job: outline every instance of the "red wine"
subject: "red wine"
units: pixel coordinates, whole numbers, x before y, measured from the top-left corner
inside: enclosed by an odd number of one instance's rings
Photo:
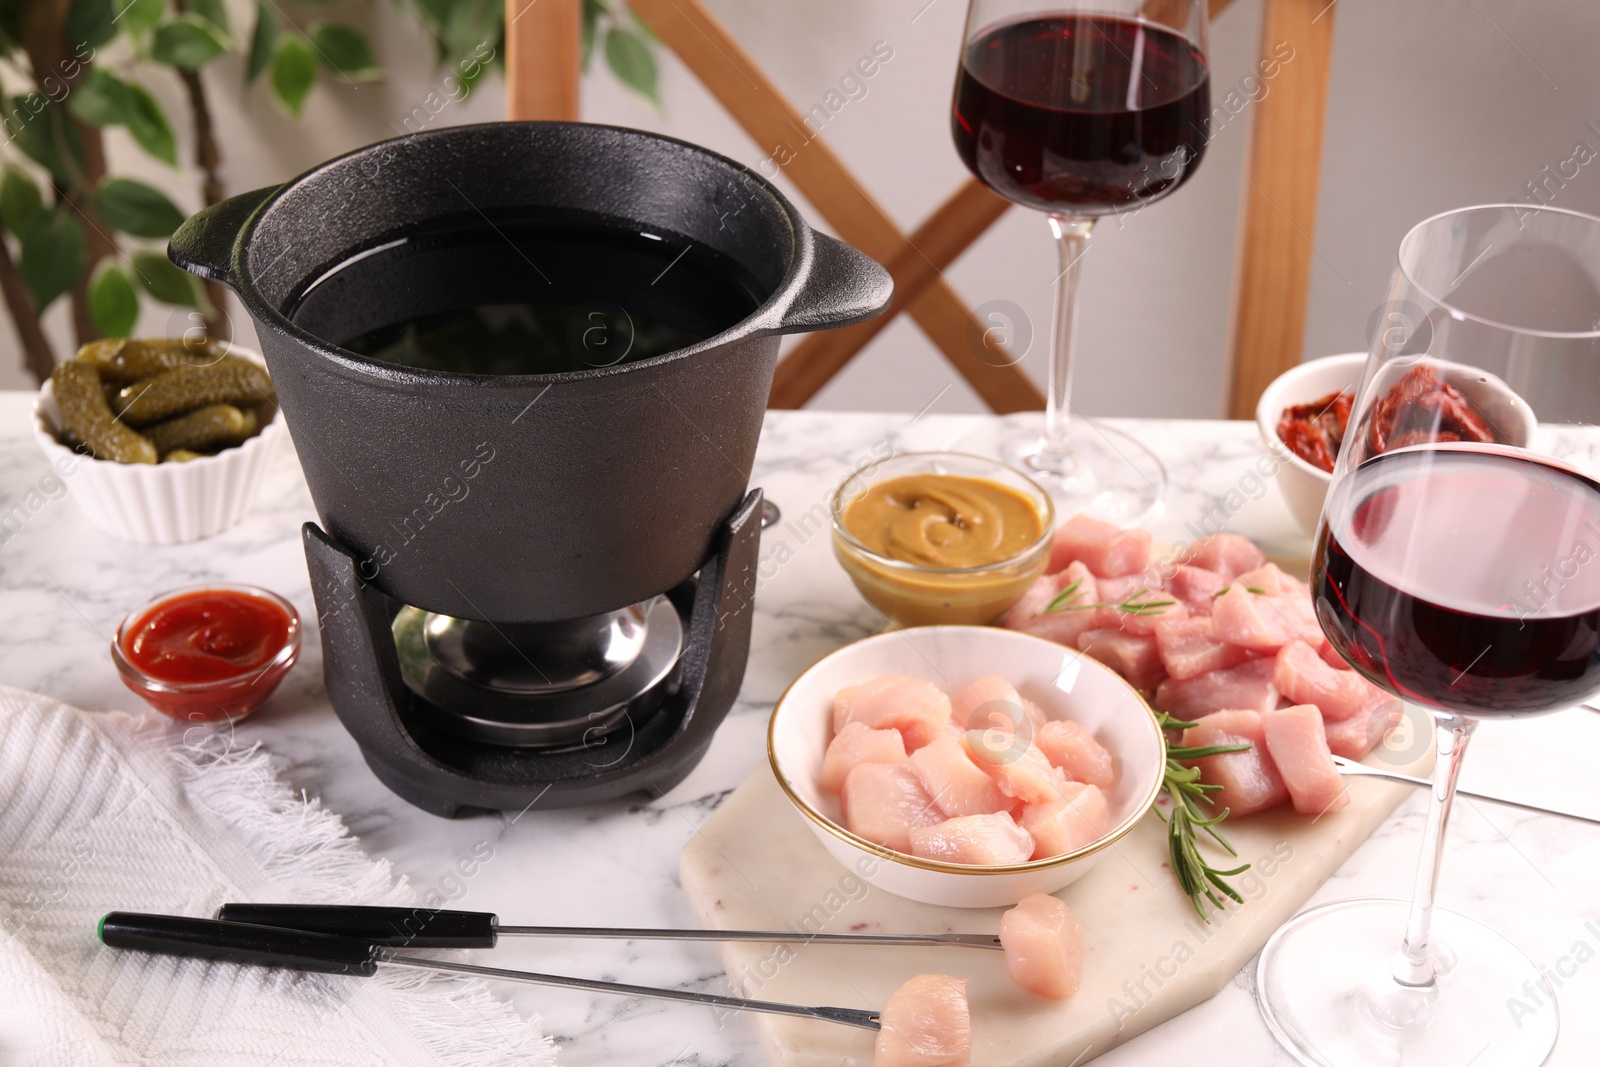
[[[969,43],[956,81],[952,126],[957,149],[970,171],[1002,197],[1027,206],[1064,214],[1099,215],[1120,211],[1164,196],[1180,185],[1198,164],[1205,148],[1204,126],[1210,109],[1208,69],[1200,50],[1183,36],[1150,24],[1110,17],[1084,15],[1036,17],[987,29]]]
[[[1362,463],[1330,499],[1313,582],[1320,622],[1336,650],[1369,679],[1395,694],[1427,706],[1479,716],[1500,717],[1556,710],[1584,701],[1600,688],[1600,483],[1569,469],[1496,446],[1457,446],[1386,453]]]

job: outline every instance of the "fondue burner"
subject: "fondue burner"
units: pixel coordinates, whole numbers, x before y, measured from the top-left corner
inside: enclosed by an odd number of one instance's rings
[[[361,579],[357,555],[310,522],[303,527],[308,563],[319,618],[329,699],[376,776],[402,799],[447,818],[473,808],[512,810],[569,806],[615,798],[639,791],[665,792],[686,777],[703,755],[738,692],[747,659],[750,628],[749,591],[753,587],[759,544],[761,493],[755,489],[719,530],[710,557],[694,576],[663,595],[617,611],[570,621],[509,624],[452,617],[397,602]]]

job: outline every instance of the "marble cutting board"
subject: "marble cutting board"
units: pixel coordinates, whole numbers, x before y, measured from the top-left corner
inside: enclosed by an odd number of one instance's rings
[[[1074,1067],[1216,994],[1414,788],[1367,779],[1346,780],[1353,802],[1339,812],[1313,819],[1280,809],[1228,822],[1225,833],[1253,870],[1233,880],[1247,901],[1201,923],[1170,875],[1162,823],[1151,815],[1114,847],[1095,870],[1060,893],[1085,928],[1088,951],[1081,992],[1066,1001],[1050,1001],[1011,983],[1001,953],[963,949],[742,944],[720,945],[721,959],[738,994],[759,999],[856,1008],[877,1008],[903,981],[920,972],[944,973],[967,978],[974,1032],[973,1063],[987,1067]],[[704,927],[726,929],[794,929],[835,932],[995,932],[1002,909],[952,909],[916,903],[868,886],[827,854],[763,766],[740,786],[685,846],[680,856],[681,883]],[[746,1014],[771,1062],[782,1067],[864,1067],[872,1062],[873,1035],[867,1031],[788,1017]],[[1432,752],[1406,763],[1393,738],[1368,760],[1406,773],[1425,773]]]

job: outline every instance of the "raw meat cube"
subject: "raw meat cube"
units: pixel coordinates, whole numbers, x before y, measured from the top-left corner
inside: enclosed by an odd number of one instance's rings
[[[1151,636],[1157,625],[1163,621],[1174,621],[1188,617],[1189,609],[1171,594],[1163,590],[1136,590],[1120,601],[1097,609],[1095,613],[1095,628],[1108,628],[1139,636]],[[1122,604],[1141,605],[1138,610],[1120,610]]]
[[[1006,812],[952,818],[935,825],[914,828],[910,831],[911,853],[922,858],[958,864],[977,865],[1007,865],[1027,862],[1034,852],[1033,838]]]
[[[1275,564],[1268,562],[1262,566],[1236,576],[1232,584],[1243,586],[1248,589],[1260,589],[1262,595],[1277,596],[1306,591],[1305,584],[1299,582],[1283,571]]]
[[[1337,670],[1327,664],[1311,645],[1296,639],[1283,646],[1275,659],[1274,683],[1284,697],[1297,704],[1314,704],[1328,721],[1340,721],[1360,712],[1370,696],[1368,683],[1352,670]]]
[[[1269,598],[1289,627],[1292,635],[1314,647],[1324,640],[1324,635],[1317,617],[1314,603],[1308,593],[1293,591],[1281,596]]]
[[[893,728],[901,731],[907,751],[912,751],[943,735],[951,714],[950,700],[935,684],[924,680],[900,675],[886,675],[857,686],[840,690],[834,700],[832,723],[836,735],[848,722],[857,721],[875,729]]]
[[[1082,563],[1073,562],[1063,571],[1038,578],[1004,617],[1004,626],[1073,647],[1078,635],[1092,627],[1095,609],[1073,610],[1072,604],[1083,606],[1097,603],[1100,595],[1097,580]],[[1072,601],[1047,614],[1046,609],[1063,591],[1074,587]]]
[[[1189,565],[1178,565],[1166,583],[1168,592],[1183,603],[1193,615],[1207,615],[1211,612],[1215,595],[1229,584],[1229,580],[1220,573]]]
[[[944,817],[912,773],[903,767],[879,763],[862,763],[852,769],[846,777],[840,794],[845,828],[859,837],[902,853],[911,853],[911,834],[914,829],[933,826],[943,821]]]
[[[1080,723],[1070,720],[1053,720],[1040,727],[1034,741],[1050,763],[1063,771],[1070,780],[1092,784],[1102,789],[1109,788],[1115,781],[1114,760],[1108,750],[1098,743],[1088,729]]]
[[[1097,841],[1109,827],[1109,809],[1104,795],[1098,787],[1084,783],[1070,782],[1063,787],[1062,796],[1058,799],[1026,805],[1022,810],[1021,825],[1034,839],[1033,859],[1043,859],[1071,852]]]
[[[1101,603],[1110,605],[1123,602],[1136,594],[1140,594],[1139,599],[1145,599],[1142,593],[1150,584],[1144,575],[1137,575],[1109,578],[1097,578],[1098,590]]]
[[[1276,598],[1250,592],[1240,583],[1234,582],[1213,604],[1211,617],[1215,639],[1259,652],[1274,652],[1296,635]]]
[[[825,753],[820,779],[821,788],[834,794],[840,790],[849,771],[861,763],[899,764],[905,761],[906,755],[903,739],[897,730],[875,730],[859,722],[849,722],[831,741]]]
[[[1267,561],[1263,552],[1245,537],[1229,533],[1222,533],[1201,539],[1186,547],[1177,557],[1177,562],[1220,573],[1226,581],[1231,581],[1237,576],[1262,566]]]
[[[945,736],[914,752],[905,764],[944,817],[951,817],[1007,811],[1012,807],[1013,801],[1002,793],[992,778],[972,761],[961,743],[953,736]]]
[[[1297,812],[1316,815],[1340,809],[1349,803],[1349,797],[1328,746],[1322,714],[1314,704],[1299,704],[1290,707],[1268,711],[1261,716],[1268,753],[1283,779]]]
[[[1137,574],[1148,566],[1152,539],[1151,533],[1143,528],[1122,529],[1108,523],[1080,514],[1070,518],[1057,529],[1054,538],[1048,572],[1060,571],[1073,561],[1081,561],[1096,575],[1102,577],[1118,577]]]
[[[1039,705],[1023,696],[1022,703],[1025,716],[1036,736],[1041,729],[1050,721],[1049,717]]]
[[[963,732],[969,729],[1018,729],[1028,720],[1020,694],[1008,681],[997,675],[987,675],[979,678],[955,693],[951,699],[952,707],[951,722],[959,726]]]
[[[1202,782],[1223,786],[1221,790],[1208,794],[1215,812],[1227,808],[1235,816],[1242,816],[1281,804],[1289,799],[1289,790],[1267,751],[1261,712],[1242,710],[1223,710],[1200,718],[1195,726],[1184,731],[1181,745],[1194,747],[1245,742],[1253,746],[1247,750],[1205,757],[1191,762],[1201,768]]]
[[[1001,917],[998,930],[1010,976],[1019,986],[1053,999],[1062,999],[1076,993],[1080,987],[1085,948],[1082,929],[1065,903],[1055,897],[1036,893],[1024,897]]]
[[[1332,754],[1359,761],[1381,743],[1390,730],[1400,722],[1403,715],[1403,705],[1399,699],[1369,684],[1367,702],[1358,714],[1341,721],[1325,723],[1326,736]]]
[[[978,731],[969,731],[964,740],[965,750],[975,764],[993,779],[1002,794],[1022,803],[1033,803],[1058,798],[1066,781],[1061,771],[1052,765],[1037,746],[1030,742],[1024,745],[1022,737],[1007,735],[995,738]]]
[[[1159,655],[1167,674],[1175,679],[1186,679],[1215,670],[1225,669],[1242,663],[1248,656],[1247,649],[1214,639],[1211,619],[1204,617],[1191,618],[1161,622],[1155,628],[1154,634]]]
[[[1168,678],[1156,691],[1155,706],[1181,719],[1193,720],[1222,709],[1250,709],[1259,713],[1278,706],[1279,694],[1272,680],[1275,662],[1271,657],[1249,659],[1235,667],[1212,671],[1186,679]]]
[[[881,1028],[875,1040],[873,1067],[968,1067],[971,1059],[971,1024],[966,992],[966,980],[942,975],[924,974],[913,977],[891,995],[880,1011]]]
[[[1155,637],[1130,634],[1114,629],[1096,629],[1085,632],[1078,637],[1077,648],[1110,667],[1137,689],[1150,690],[1159,685],[1166,676]]]
[[[1338,670],[1353,670],[1349,663],[1336,651],[1329,640],[1324,635],[1322,639],[1317,645],[1318,653],[1325,663]]]

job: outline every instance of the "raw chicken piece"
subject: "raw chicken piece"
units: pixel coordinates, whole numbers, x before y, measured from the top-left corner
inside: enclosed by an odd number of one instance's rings
[[[1244,537],[1229,533],[1222,533],[1201,539],[1186,547],[1178,556],[1176,562],[1217,572],[1228,582],[1241,574],[1255,569],[1266,563],[1266,557],[1257,546]]]
[[[1030,835],[1016,823],[1008,812],[956,817],[934,825],[914,828],[910,832],[911,854],[926,859],[958,864],[989,866],[1025,863],[1033,855],[1034,844]]]
[[[1002,794],[1022,803],[1033,803],[1059,798],[1066,780],[1061,771],[1050,763],[1041,750],[1033,743],[1022,745],[1023,738],[1012,735],[988,736],[979,731],[969,731],[964,740],[966,753],[979,768],[993,779]]]
[[[912,751],[945,734],[944,728],[951,715],[950,699],[935,685],[925,680],[899,675],[885,675],[860,685],[839,690],[834,701],[832,721],[835,735],[849,722],[857,721],[875,729],[893,728],[901,731],[907,751]]]
[[[1018,602],[1006,613],[1004,626],[1073,647],[1078,635],[1092,627],[1095,610],[1072,610],[1071,604],[1064,604],[1054,612],[1045,613],[1046,608],[1065,590],[1073,587],[1072,604],[1089,605],[1097,603],[1100,595],[1097,580],[1082,563],[1074,562],[1058,573],[1042,576],[1033,583]]]
[[[1049,717],[1039,705],[1023,696],[1022,703],[1025,716],[1036,736],[1041,729],[1050,721]]]
[[[881,1028],[875,1042],[873,1067],[968,1067],[971,1060],[971,1024],[966,992],[966,980],[942,975],[924,974],[913,977],[893,993],[880,1011]]]
[[[1151,532],[1142,528],[1122,529],[1108,523],[1080,514],[1070,518],[1057,529],[1054,538],[1048,572],[1060,571],[1073,561],[1081,561],[1098,577],[1118,577],[1137,574],[1148,566],[1152,538]]]
[[[1115,780],[1114,760],[1108,750],[1098,743],[1088,729],[1080,723],[1070,720],[1052,720],[1041,727],[1035,737],[1035,742],[1050,763],[1063,771],[1070,780],[1092,784],[1102,789],[1111,787]]]
[[[1064,786],[1062,796],[1056,800],[1026,805],[1022,811],[1021,824],[1034,840],[1033,859],[1044,859],[1072,852],[1097,840],[1109,826],[1109,810],[1104,794],[1097,786],[1071,781]]]
[[[1275,659],[1274,683],[1284,697],[1297,704],[1314,704],[1328,721],[1340,721],[1359,713],[1370,696],[1368,683],[1352,670],[1338,670],[1328,665],[1312,646],[1299,639],[1284,645]]]
[[[1314,603],[1308,592],[1292,591],[1281,596],[1269,598],[1289,628],[1292,635],[1314,647],[1324,641],[1324,635],[1317,617]]]
[[[1008,811],[1014,802],[1002,793],[992,778],[970,760],[961,742],[953,736],[945,736],[914,752],[905,764],[944,817],[952,817]]]
[[[1212,671],[1183,680],[1168,678],[1156,691],[1155,706],[1181,719],[1197,719],[1220,709],[1251,709],[1259,713],[1278,706],[1279,694],[1272,680],[1275,662],[1271,657],[1249,659],[1235,667]]]
[[[1190,565],[1178,565],[1166,583],[1167,591],[1186,606],[1192,615],[1210,615],[1215,595],[1229,584],[1228,579],[1219,573]]]
[[[1151,636],[1157,625],[1163,621],[1174,621],[1188,617],[1189,611],[1186,605],[1164,590],[1137,589],[1122,600],[1097,609],[1095,613],[1095,628],[1108,628],[1139,636]],[[1141,605],[1138,610],[1119,610],[1122,604]]]
[[[1140,600],[1146,599],[1142,592],[1150,585],[1150,581],[1141,574],[1129,576],[1097,579],[1100,602],[1106,604],[1118,604],[1138,594]]]
[[[1077,992],[1080,986],[1085,950],[1083,931],[1065,903],[1055,897],[1035,893],[1024,897],[1001,917],[998,930],[1010,976],[1019,986],[1053,999],[1063,999]]]
[[[1349,797],[1329,749],[1321,711],[1311,703],[1267,711],[1261,717],[1268,753],[1284,781],[1297,812],[1315,815],[1340,809],[1349,803]]]
[[[1325,635],[1317,646],[1318,653],[1325,663],[1337,670],[1353,670],[1350,665],[1334,648]]]
[[[954,694],[951,699],[952,709],[951,722],[959,726],[963,732],[969,729],[988,729],[1017,730],[1028,720],[1020,695],[1008,681],[997,675],[987,675],[979,678]]]
[[[1332,754],[1359,761],[1380,744],[1391,729],[1400,723],[1403,715],[1403,705],[1399,699],[1368,683],[1368,700],[1359,713],[1345,720],[1325,723],[1326,736]]]
[[[911,853],[911,834],[914,829],[933,826],[944,820],[942,814],[911,772],[903,767],[879,763],[863,763],[852,769],[846,777],[840,794],[845,828],[857,836],[902,853]]]
[[[1154,636],[1140,636],[1113,629],[1094,629],[1079,635],[1076,645],[1080,650],[1110,667],[1137,689],[1152,690],[1167,677]]]
[[[1154,632],[1159,656],[1168,676],[1178,679],[1187,679],[1215,670],[1225,669],[1242,663],[1249,655],[1243,647],[1215,640],[1210,618],[1193,617],[1185,619],[1160,622]]]
[[[1242,816],[1281,804],[1289,799],[1288,789],[1266,749],[1262,715],[1257,711],[1225,710],[1201,717],[1195,726],[1184,731],[1181,745],[1191,747],[1248,742],[1252,749],[1206,757],[1191,762],[1201,768],[1202,781],[1224,787],[1208,795],[1216,813],[1227,807],[1233,816]]]
[[[1305,585],[1284,572],[1275,564],[1268,562],[1262,566],[1236,576],[1232,584],[1244,586],[1248,589],[1260,589],[1263,595],[1272,596],[1282,596],[1287,594],[1307,591]]]
[[[1274,653],[1296,635],[1277,598],[1249,592],[1244,585],[1236,581],[1214,602],[1211,617],[1215,639],[1254,651]]]
[[[831,793],[838,793],[849,771],[861,763],[901,764],[906,760],[906,754],[903,739],[898,731],[872,729],[859,722],[850,722],[831,741],[825,754],[819,783],[823,789]]]

